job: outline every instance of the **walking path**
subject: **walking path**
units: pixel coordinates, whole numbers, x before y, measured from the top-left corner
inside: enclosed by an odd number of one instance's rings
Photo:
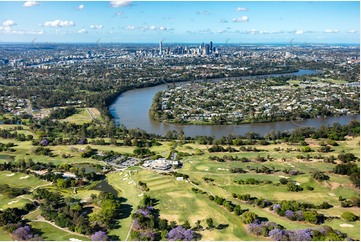
[[[214,197],[214,194],[211,192],[207,190],[205,190],[205,189],[200,187],[189,180],[188,180],[190,184],[201,190],[202,190],[208,193]]]
[[[44,222],[49,224],[65,232],[75,235],[83,237],[87,237],[87,236],[68,230],[68,229],[57,226],[56,224],[47,220],[43,217],[41,215],[39,216],[34,220],[31,221],[38,222]]]
[[[128,241],[130,234],[133,226],[133,222],[132,220],[130,227],[130,229],[129,230],[126,238],[125,241]]]
[[[37,186],[32,189],[31,188],[31,192],[32,192],[41,187],[49,186],[53,184],[52,181],[51,183]]]

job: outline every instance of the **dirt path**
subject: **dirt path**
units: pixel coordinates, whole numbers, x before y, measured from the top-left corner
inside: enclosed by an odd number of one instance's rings
[[[95,120],[96,119],[94,113],[89,109],[91,108],[86,108],[87,111],[91,117],[92,120]]]
[[[125,241],[128,241],[130,235],[133,225],[133,220],[130,226],[129,230],[127,234],[127,238],[126,236]]]
[[[60,227],[58,226],[54,223],[47,220],[43,217],[42,216],[38,216],[36,220],[32,220],[32,221],[37,222],[44,222],[49,224],[65,232],[75,235],[83,237],[87,237],[87,236],[71,231],[65,228]]]
[[[37,186],[32,189],[31,188],[31,192],[32,192],[41,187],[49,186],[53,184],[52,181],[51,183],[43,185],[41,185]]]
[[[190,184],[199,189],[204,191],[208,193],[214,197],[214,194],[211,192],[203,188],[202,188],[188,180]]]
[[[24,199],[29,200],[32,202],[35,202],[36,200],[26,197],[23,195],[19,196],[19,197]]]
[[[26,216],[36,212],[40,209],[40,206],[38,206],[36,210],[32,211],[25,215]]]

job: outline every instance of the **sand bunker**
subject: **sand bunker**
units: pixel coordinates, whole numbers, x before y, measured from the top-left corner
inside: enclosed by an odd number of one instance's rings
[[[83,241],[75,238],[70,238],[69,241],[75,241],[73,242],[79,241]]]
[[[14,176],[16,174],[14,173],[10,174],[5,175],[8,177]]]
[[[192,160],[191,162],[190,160],[189,163],[193,164]]]
[[[29,175],[22,177],[19,178],[21,179],[25,179],[29,178]]]
[[[329,193],[329,196],[333,196],[331,197],[337,196],[333,193]]]
[[[125,181],[123,180],[127,180],[127,178],[123,178],[122,180]]]
[[[354,227],[354,225],[350,224],[341,224],[338,226],[343,227]]]
[[[219,170],[224,170],[225,171],[229,169],[221,168],[216,168]]]
[[[295,167],[295,166],[289,163],[288,164],[289,166],[294,167]]]
[[[279,175],[280,178],[284,178],[288,179],[289,177],[281,175]]]
[[[128,185],[133,183],[133,181],[129,181],[131,182],[128,182]]]
[[[14,203],[17,203],[18,201],[19,200],[15,200],[7,203],[10,205]]]
[[[142,193],[137,196],[140,197],[141,197],[145,194],[143,193]]]

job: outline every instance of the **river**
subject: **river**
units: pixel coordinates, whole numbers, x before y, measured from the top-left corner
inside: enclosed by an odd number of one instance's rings
[[[128,128],[137,128],[142,129],[149,133],[163,135],[169,130],[183,130],[186,136],[194,137],[200,135],[213,136],[217,138],[231,134],[235,135],[242,134],[249,132],[255,132],[261,135],[267,134],[272,130],[289,131],[299,127],[319,127],[322,125],[331,125],[336,122],[342,125],[347,124],[354,119],[360,120],[360,115],[321,118],[304,120],[295,122],[293,121],[287,121],[267,123],[246,124],[236,125],[187,125],[167,124],[150,119],[148,113],[151,106],[154,95],[159,91],[167,89],[167,84],[163,84],[161,85],[131,90],[121,94],[108,109],[114,118],[116,125],[123,125]],[[241,79],[263,77],[272,77],[292,75],[298,76],[314,74],[317,72],[313,70],[299,70],[298,72],[283,74],[279,74],[255,76],[249,77],[250,76],[241,77]],[[180,82],[179,84],[183,84],[188,82]],[[213,80],[221,80],[221,78]]]

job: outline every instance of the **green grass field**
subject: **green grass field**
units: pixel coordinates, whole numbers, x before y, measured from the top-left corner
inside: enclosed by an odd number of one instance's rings
[[[356,214],[360,214],[359,208],[341,208],[337,197],[349,198],[354,196],[359,197],[360,193],[359,189],[354,188],[348,177],[331,173],[334,164],[325,163],[320,159],[313,158],[308,161],[295,158],[300,154],[306,155],[299,151],[286,152],[286,148],[299,149],[300,145],[272,144],[267,146],[255,145],[249,145],[245,147],[256,147],[261,152],[211,153],[206,149],[211,146],[190,143],[182,145],[178,144],[176,150],[193,154],[182,159],[183,167],[178,171],[190,175],[190,180],[199,183],[199,186],[207,191],[230,200],[236,204],[240,204],[243,209],[248,209],[263,217],[280,224],[288,229],[308,228],[316,226],[307,223],[293,222],[272,212],[267,208],[263,209],[251,206],[232,198],[231,193],[248,194],[257,197],[272,200],[294,200],[313,203],[317,205],[323,202],[327,202],[335,206],[331,209],[319,211],[325,214],[337,217],[345,211],[350,211]],[[229,224],[227,228],[220,230],[202,231],[202,240],[260,240],[265,238],[255,237],[247,234],[244,226],[241,222],[239,217],[210,201],[206,195],[198,194],[191,191],[192,185],[184,181],[176,181],[174,177],[162,175],[150,170],[145,170],[140,167],[133,167],[123,172],[113,172],[106,175],[108,183],[118,191],[120,196],[125,198],[123,205],[124,218],[119,220],[120,228],[109,231],[111,235],[118,235],[120,240],[125,240],[131,224],[131,213],[135,210],[144,194],[135,186],[139,181],[146,182],[150,190],[148,194],[160,201],[155,207],[160,210],[160,217],[181,224],[188,220],[193,227],[196,220],[201,220],[202,227],[206,227],[205,218],[212,217],[216,224]],[[31,158],[35,161],[58,164],[67,163],[83,163],[104,164],[92,159],[85,159],[81,157],[81,152],[87,145],[75,145],[49,146],[57,156],[51,157],[34,155],[31,151],[34,147],[30,141],[22,142],[11,139],[0,139],[2,143],[14,142],[17,146],[14,154],[10,152],[2,152],[0,162],[9,162],[8,155],[16,155],[15,160]],[[332,147],[333,151],[328,153],[319,153],[319,142],[311,139],[306,140],[314,151],[309,153],[311,156],[320,155],[337,157],[342,151],[352,153],[360,158],[360,137],[338,142],[339,146]],[[40,185],[48,184],[48,182],[38,179],[31,175],[1,171],[0,176],[0,184],[7,184],[13,186],[33,188]],[[46,240],[67,240],[78,237],[64,232],[49,224],[41,222],[31,222],[35,227],[43,231]],[[360,222],[347,223],[337,218],[324,224],[347,233],[354,239],[360,239]],[[218,156],[229,155],[254,159],[258,156],[271,157],[273,161],[244,163],[227,161],[222,163],[210,160],[209,155]],[[59,189],[54,186],[50,186],[46,188],[53,191],[59,191],[66,197],[73,197],[86,200],[93,194],[99,194],[97,190],[88,190],[90,186],[77,190],[77,194],[73,194],[72,189]],[[289,177],[304,187],[308,185],[313,187],[314,191],[288,192],[285,185],[275,185],[283,175]],[[245,174],[234,174],[230,172],[231,168],[241,168],[248,170],[264,166],[276,170],[275,174],[266,174],[250,172]],[[101,151],[112,151],[131,154],[136,147],[107,145],[109,146],[88,145]],[[12,199],[0,197],[0,209],[22,206],[28,201],[19,197]],[[161,142],[162,146],[154,146],[149,149],[162,156],[166,157],[174,144],[173,142]],[[237,185],[234,180],[253,178],[260,180],[270,180],[275,184],[248,185]],[[315,181],[311,177],[313,172],[319,170],[330,176],[330,180],[322,182]],[[293,176],[283,173],[284,169],[301,170],[303,174]],[[204,177],[213,178],[214,182],[208,183],[203,180]],[[8,235],[0,229],[0,240]],[[71,154],[72,158],[63,159],[61,154]],[[29,215],[29,219],[34,219],[39,212]],[[354,227],[346,227],[342,224],[350,224]],[[31,132],[25,128],[22,132]],[[282,151],[274,150],[281,147]]]
[[[119,221],[120,228],[110,231],[110,235],[117,235],[120,240],[125,240],[129,230],[132,220],[130,214],[135,211],[142,197],[140,196],[141,192],[136,185],[138,180],[135,180],[135,184],[133,181],[134,177],[133,172],[126,171],[122,172],[115,172],[107,175],[108,183],[114,187],[118,191],[120,196],[126,199],[123,208],[127,210],[122,212],[128,215],[127,217]]]
[[[39,179],[30,174],[28,175],[24,173],[20,173],[16,172],[15,173],[7,171],[0,171],[0,184],[7,184],[11,186],[20,187],[24,187],[32,189],[33,188],[37,186],[46,185],[44,184],[49,184],[49,182],[42,180]]]
[[[32,227],[41,231],[41,236],[44,240],[51,241],[68,241],[74,239],[76,239],[84,241],[88,241],[91,239],[89,238],[84,236],[80,236],[68,233],[53,226],[52,225],[45,222],[35,221],[30,222],[30,223]]]
[[[72,123],[79,124],[90,123],[92,120],[94,118],[98,120],[102,120],[100,113],[96,108],[77,108],[78,112],[78,113],[75,114],[70,116],[65,119],[62,120],[65,121]]]
[[[0,241],[11,241],[12,239],[9,233],[8,233],[1,228],[0,229]]]
[[[206,230],[201,232],[202,236],[202,240],[258,240],[259,238],[247,234],[244,228],[241,224],[240,218],[228,212],[211,201],[209,200],[207,196],[200,194],[196,194],[191,191],[192,186],[188,183],[184,181],[176,181],[175,177],[161,175],[152,171],[145,170],[137,173],[133,177],[137,180],[145,181],[150,189],[149,194],[150,196],[159,200],[159,204],[155,206],[160,210],[160,216],[171,221],[176,221],[179,225],[187,221],[194,227],[196,220],[201,220],[202,227],[206,227],[205,219],[209,217],[212,217],[217,225],[220,224],[226,224],[230,226],[221,230]]]

